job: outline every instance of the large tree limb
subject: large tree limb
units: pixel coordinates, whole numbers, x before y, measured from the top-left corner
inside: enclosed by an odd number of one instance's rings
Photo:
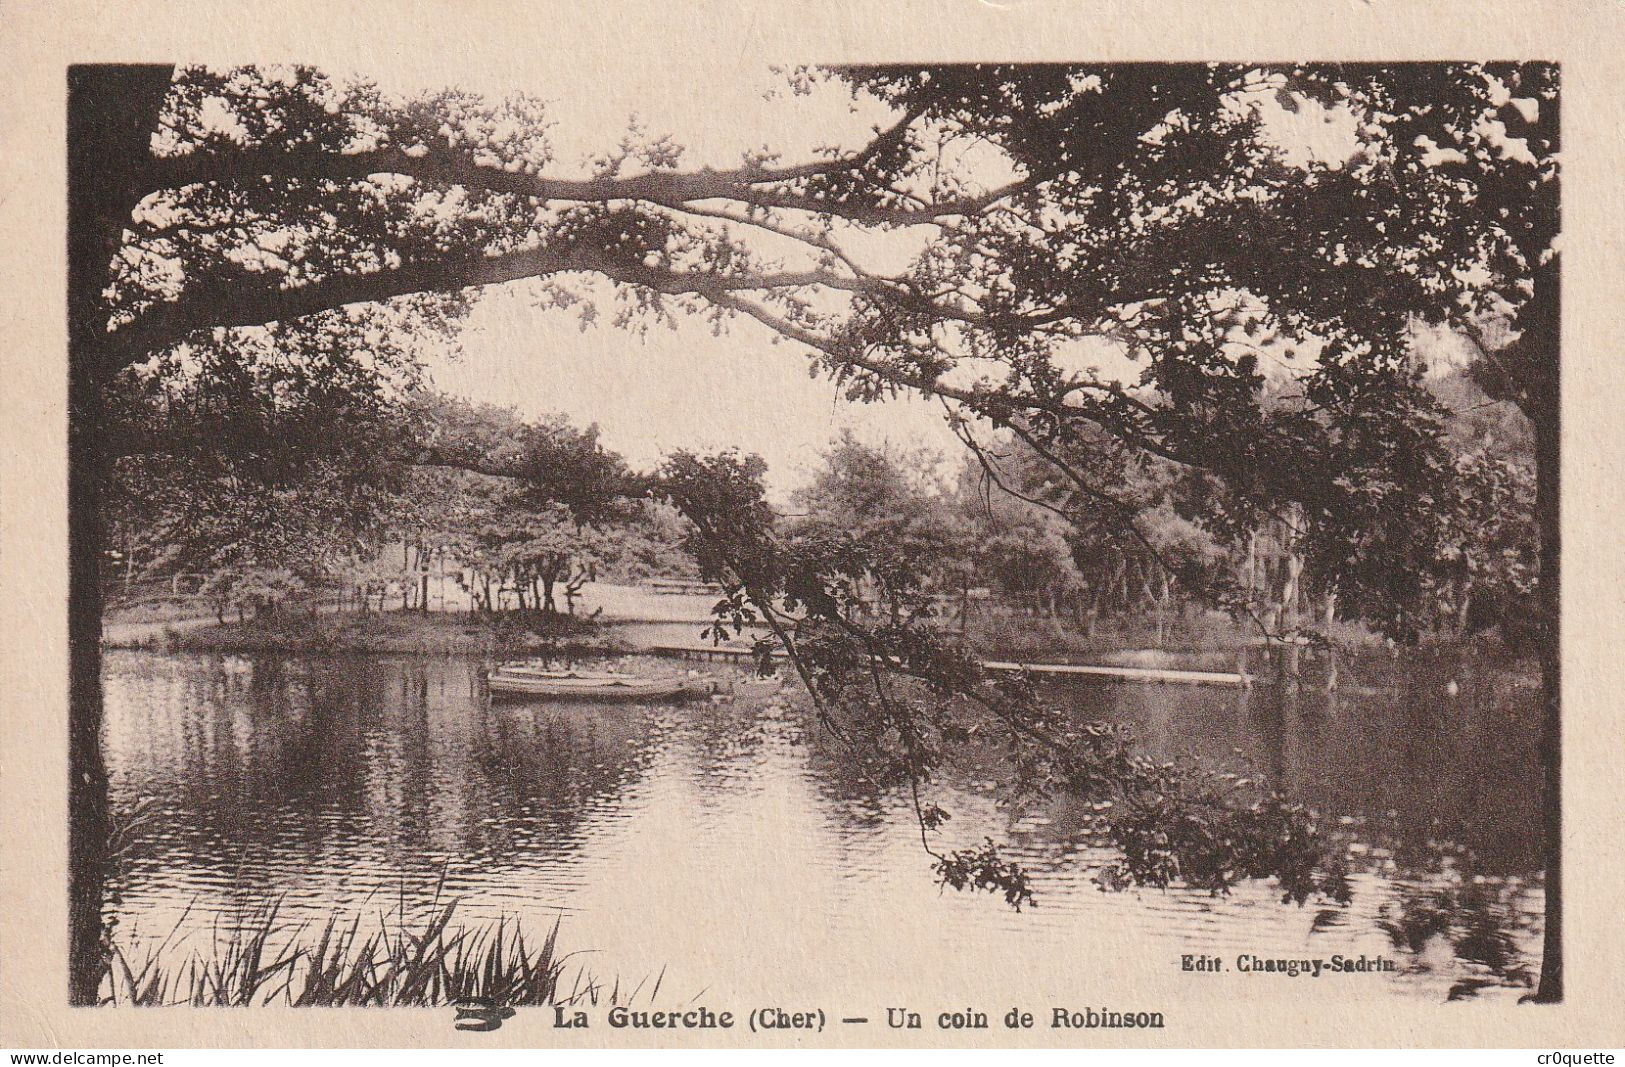
[[[194,331],[207,328],[238,328],[294,319],[351,304],[381,302],[416,293],[449,292],[571,272],[590,272],[667,295],[697,295],[728,307],[719,297],[738,292],[821,288],[870,296],[897,309],[984,328],[1043,325],[1066,317],[1064,312],[994,315],[919,293],[905,282],[855,270],[851,274],[827,268],[741,272],[670,270],[582,243],[546,243],[498,255],[447,256],[368,272],[345,272],[296,286],[277,286],[275,274],[246,275],[213,284],[187,283],[178,299],[153,304],[106,338],[120,368],[179,342]],[[778,319],[762,320],[782,335],[795,327]],[[780,231],[790,238],[795,232],[786,227]]]
[[[442,146],[394,145],[356,152],[309,149],[256,148],[238,152],[193,152],[149,159],[134,182],[141,197],[196,184],[266,179],[361,180],[383,173],[550,201],[602,202],[644,200],[672,207],[711,200],[729,200],[758,206],[829,214],[873,225],[912,225],[979,211],[1025,186],[1021,179],[982,194],[911,207],[891,206],[844,200],[792,188],[795,183],[819,177],[856,172],[879,152],[902,143],[920,112],[911,109],[857,152],[832,159],[780,167],[753,165],[724,170],[705,168],[689,172],[652,170],[628,176],[612,175],[582,179],[557,178],[478,161],[468,153]]]
[[[198,329],[258,326],[302,317],[352,304],[381,302],[418,293],[449,292],[571,272],[590,272],[667,295],[800,288],[819,286],[870,292],[872,285],[823,270],[768,272],[757,274],[668,271],[617,257],[585,244],[558,246],[546,244],[496,256],[464,256],[422,261],[365,273],[342,273],[296,287],[275,286],[273,274],[257,285],[253,275],[217,285],[188,284],[179,299],[152,305],[131,323],[109,334],[108,344],[118,352],[121,366],[128,366],[152,352],[174,345]]]

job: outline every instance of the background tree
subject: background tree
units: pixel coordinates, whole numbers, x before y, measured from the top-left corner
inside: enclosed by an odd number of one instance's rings
[[[224,335],[196,340],[122,372],[113,382],[103,441],[111,453],[112,475],[105,507],[111,541],[148,575],[203,575],[214,592],[229,592],[241,573],[258,568],[288,571],[307,586],[329,579],[369,545],[388,522],[402,487],[402,458],[410,440],[418,370],[403,340],[412,337],[402,319],[378,311],[357,317],[378,340],[362,346],[360,332],[336,333],[323,315],[267,329],[254,336]],[[409,328],[432,332],[436,324],[414,315]]]
[[[1081,492],[1072,481],[1058,475],[1054,463],[1015,435],[971,444],[971,453],[961,474],[958,496],[979,527],[977,538],[990,552],[1013,551],[1008,566],[1034,568],[1025,580],[1011,573],[1004,583],[1009,589],[1048,590],[1052,615],[1061,595],[1075,599],[1074,609],[1091,622],[1102,613],[1164,615],[1176,597],[1214,606],[1246,607],[1235,600],[1232,576],[1226,572],[1225,549],[1189,516],[1200,515],[1200,482],[1158,457],[1131,454],[1112,438],[1095,433],[1081,435],[1069,448],[1068,464],[1092,471],[1096,484],[1112,487],[1110,498]],[[993,559],[995,571],[1007,566]]]
[[[1498,627],[1510,646],[1539,648],[1543,639],[1541,613],[1535,599],[1541,541],[1535,517],[1536,471],[1530,424],[1510,402],[1489,400],[1465,372],[1453,371],[1439,377],[1432,387],[1453,414],[1447,425],[1456,472],[1455,491],[1448,503],[1433,585],[1439,613],[1438,627],[1445,632],[1474,633]]]
[[[904,586],[917,587],[921,595],[955,593],[962,583],[959,560],[968,553],[967,531],[954,510],[938,470],[943,459],[929,451],[866,446],[845,429],[825,452],[810,481],[793,495],[790,505],[795,517],[788,527],[793,534],[806,539],[850,540],[879,558],[882,547],[910,572],[905,581],[890,581],[891,593],[899,593]],[[895,617],[905,609],[900,597],[877,587],[862,590],[855,604],[882,606]]]
[[[400,538],[421,562],[433,555],[454,562],[466,572],[467,589],[486,611],[495,610],[505,588],[522,608],[556,612],[555,589],[561,581],[579,591],[578,579],[607,559],[610,549],[598,529],[630,525],[643,515],[635,482],[621,457],[602,448],[597,427],[577,428],[560,416],[528,421],[512,411],[431,394],[420,396],[415,415],[411,478],[396,527]],[[427,589],[426,562],[412,570]]]
[[[1017,443],[1008,440],[964,458],[955,489],[955,503],[962,521],[968,525],[968,541],[975,564],[974,580],[1038,608],[1047,595],[1052,615],[1058,594],[1083,591],[1084,579],[1075,564],[1069,537],[1075,533],[1075,526],[1061,518],[1052,507],[1031,502],[1047,491],[1040,475],[1039,484],[1012,469],[1024,459],[1040,462]],[[984,464],[993,462],[996,454],[999,478],[992,478]]]

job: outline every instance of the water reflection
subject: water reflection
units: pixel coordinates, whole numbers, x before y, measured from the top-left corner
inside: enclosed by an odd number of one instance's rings
[[[957,848],[991,834],[1032,869],[1040,906],[1017,915],[996,900],[937,891],[904,795],[869,783],[786,690],[728,702],[675,705],[487,703],[473,662],[448,659],[220,657],[118,652],[107,657],[108,754],[119,808],[152,803],[108,905],[121,937],[161,937],[177,924],[200,933],[277,897],[289,921],[319,927],[334,912],[363,915],[445,894],[459,899],[465,920],[517,915],[542,928],[564,912],[566,942],[591,952],[591,967],[631,982],[665,968],[664,988],[729,995],[921,999],[917,974],[932,974],[944,1001],[985,993],[992,973],[1007,993],[1074,1000],[1114,978],[1163,985],[1173,996],[1457,996],[1526,984],[1538,939],[1538,778],[1532,739],[1533,695],[1498,674],[1417,662],[1403,672],[1368,671],[1339,695],[1125,686],[1057,691],[1081,715],[1127,721],[1152,752],[1250,766],[1337,820],[1353,842],[1355,901],[1346,910],[1281,907],[1266,886],[1247,886],[1227,899],[1177,891],[1101,894],[1091,877],[1110,857],[1094,838],[1088,805],[1065,800],[1022,811],[998,803],[998,766],[964,766],[938,786],[952,816],[942,845]],[[1189,952],[1384,955],[1401,963],[1400,974],[1357,986],[1295,981],[1289,990],[1226,974],[1194,991],[1177,964]],[[1442,673],[1458,680],[1456,697],[1443,697]]]

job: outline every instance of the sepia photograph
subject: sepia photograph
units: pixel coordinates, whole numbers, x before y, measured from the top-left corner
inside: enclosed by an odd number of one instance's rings
[[[1440,1011],[1501,1017],[1609,994],[1565,975],[1565,796],[1563,274],[1566,65],[1558,58],[1329,61],[1306,48],[1297,60],[824,62],[735,55],[671,73],[637,61],[513,68],[449,50],[441,62],[217,61],[206,53],[64,63],[66,389],[65,576],[64,778],[63,985],[37,994],[84,1018],[133,1008],[250,1018],[284,1008],[429,1009],[437,1032],[535,1041],[751,1043],[1164,1043],[1196,1014],[1241,1026],[1250,1012]]]

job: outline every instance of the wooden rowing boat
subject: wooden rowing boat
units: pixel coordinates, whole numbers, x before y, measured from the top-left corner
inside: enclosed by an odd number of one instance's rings
[[[490,672],[487,681],[493,697],[536,697],[609,701],[663,700],[705,695],[711,691],[706,680],[680,677],[650,678],[616,672],[591,672],[550,670],[524,665],[503,665]]]

